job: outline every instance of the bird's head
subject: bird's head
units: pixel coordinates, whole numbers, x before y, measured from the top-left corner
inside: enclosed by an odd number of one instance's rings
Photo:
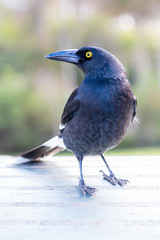
[[[62,61],[75,64],[76,65],[83,71],[85,75],[100,77],[111,78],[115,77],[116,78],[122,78],[126,76],[126,71],[122,64],[121,63],[117,58],[107,51],[101,48],[95,47],[83,47],[79,49],[64,50],[56,52],[46,55],[46,58],[53,60],[60,61]]]

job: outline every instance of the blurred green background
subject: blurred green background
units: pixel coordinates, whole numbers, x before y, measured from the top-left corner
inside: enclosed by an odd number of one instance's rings
[[[140,124],[131,126],[127,135],[123,142],[119,145],[118,149],[124,152],[123,149],[138,148],[143,149],[143,154],[147,148],[152,149],[152,153],[160,153],[159,147],[160,143],[160,0],[100,0],[46,0],[0,0],[0,154],[14,154],[23,152],[42,143],[57,134],[61,115],[64,105],[71,92],[83,80],[83,75],[79,69],[72,65],[49,61],[43,57],[48,53],[62,49],[73,48],[79,48],[83,46],[94,45],[107,49],[122,61],[127,70],[128,76],[134,92],[138,100],[138,115],[140,120]]]

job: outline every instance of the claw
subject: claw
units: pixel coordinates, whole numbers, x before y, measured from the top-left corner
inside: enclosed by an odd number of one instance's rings
[[[101,170],[99,171],[102,172],[103,176],[104,179],[108,181],[113,185],[115,185],[120,184],[118,185],[123,186],[127,184],[127,183],[131,183],[127,180],[125,180],[116,178],[114,174],[112,172],[109,176],[107,175]]]
[[[86,194],[90,195],[91,196],[95,195],[95,194],[97,190],[96,188],[93,188],[86,185],[83,180],[80,179],[79,181],[79,185],[80,189],[84,196],[86,196]]]

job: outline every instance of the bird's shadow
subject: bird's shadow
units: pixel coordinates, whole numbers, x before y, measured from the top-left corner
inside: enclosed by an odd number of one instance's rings
[[[85,198],[89,199],[94,196],[87,195],[85,197],[82,192],[80,190],[78,184],[78,176],[74,175],[70,176],[70,173],[67,172],[67,168],[63,167],[61,167],[53,161],[36,161],[28,163],[15,164],[12,167],[21,172],[20,173],[20,174],[28,179],[29,179],[28,184],[32,184],[32,179],[34,185],[38,185],[40,187],[52,190],[60,189],[62,193],[63,189],[64,191],[64,196],[66,192],[67,193],[71,195],[77,196],[79,198]]]

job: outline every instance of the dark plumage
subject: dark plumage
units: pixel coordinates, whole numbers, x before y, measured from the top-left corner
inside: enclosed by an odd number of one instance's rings
[[[76,65],[84,72],[85,76],[84,80],[78,88],[73,91],[67,102],[62,115],[60,129],[60,136],[52,139],[33,150],[21,155],[21,157],[32,160],[57,151],[63,150],[66,148],[74,153],[79,162],[80,168],[80,178],[79,183],[81,191],[85,194],[87,193],[91,195],[97,190],[86,185],[85,186],[82,170],[82,161],[84,156],[89,155],[100,155],[105,163],[110,173],[109,177],[103,172],[103,177],[113,184],[118,184],[123,185],[127,183],[127,180],[118,179],[112,172],[105,160],[102,154],[106,151],[118,145],[124,137],[130,123],[134,118],[136,114],[136,108],[137,102],[126,76],[126,70],[116,57],[115,57],[110,53],[100,48],[94,47],[84,47],[77,50],[66,50],[53,53],[46,56],[46,58],[59,61],[63,61],[72,63]]]

